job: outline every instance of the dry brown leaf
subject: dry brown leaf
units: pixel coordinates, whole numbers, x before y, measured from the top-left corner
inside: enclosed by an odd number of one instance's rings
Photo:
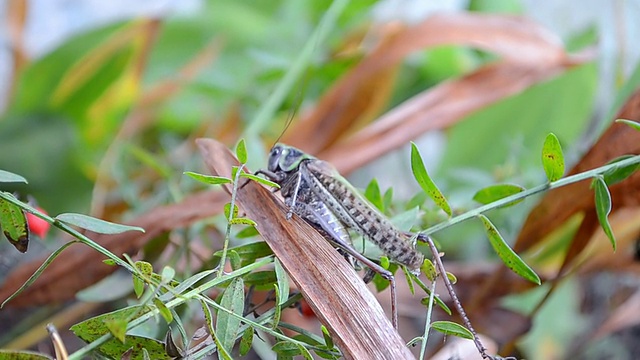
[[[349,359],[366,359],[379,358],[381,353],[390,359],[405,359],[413,357],[397,332],[393,328],[376,299],[355,272],[329,244],[326,240],[299,217],[295,216],[290,220],[286,220],[285,215],[287,211],[283,204],[271,192],[254,182],[250,182],[236,194],[238,206],[244,210],[248,217],[256,221],[258,230],[276,255],[291,278],[297,285],[322,323],[326,326],[345,357]],[[229,177],[232,166],[238,165],[237,160],[224,145],[211,139],[198,139],[197,143],[208,167],[213,175]]]
[[[118,267],[102,264],[104,256],[88,247],[79,244],[72,246],[59,255],[56,259],[34,283],[5,306],[10,307],[26,307],[59,303],[73,299],[78,291],[94,284],[115,271]],[[127,254],[134,255],[150,240],[166,232],[187,226],[198,220],[215,215],[221,211],[223,205],[227,200],[226,193],[219,191],[208,191],[192,195],[179,203],[156,208],[128,223],[130,225],[142,227],[147,231],[143,234],[133,231],[115,235],[108,235],[88,233],[87,236],[117,255]],[[11,272],[0,289],[0,301],[6,299],[28,279],[44,261],[44,257],[21,265]]]
[[[376,92],[387,90],[377,88],[378,81],[386,84],[392,70],[410,53],[426,48],[441,45],[469,45],[497,54],[511,65],[501,73],[503,81],[512,80],[524,72],[525,80],[516,83],[510,92],[491,88],[490,93],[497,90],[497,97],[491,101],[483,100],[482,93],[474,93],[474,97],[457,92],[455,83],[436,93],[434,100],[444,100],[453,95],[457,102],[447,102],[442,108],[465,108],[464,114],[470,112],[558,73],[570,65],[573,60],[567,59],[559,39],[538,25],[526,19],[500,15],[460,14],[433,15],[417,26],[397,30],[394,26],[383,32],[382,39],[377,48],[337,82],[310,114],[285,136],[284,141],[311,153],[318,153],[336,141],[343,134],[353,130],[352,126],[364,112],[373,110],[366,105],[372,101],[378,106],[381,100]],[[383,117],[387,123],[382,125],[376,124],[376,130],[368,130],[357,138],[361,142],[372,137],[371,131],[379,134],[397,126],[406,116],[395,114],[393,120]],[[360,143],[356,146],[344,145],[323,155],[328,159],[350,153],[355,148],[367,152],[373,150],[370,146],[363,150]],[[417,131],[408,125],[403,131],[413,138],[426,130]],[[346,172],[354,166],[336,164],[341,172]],[[416,109],[403,109],[402,113],[416,111]],[[405,135],[401,143],[406,143]],[[426,111],[420,108],[419,114]],[[400,145],[395,143],[392,148]],[[429,102],[430,107],[435,103]],[[362,164],[361,160],[355,162]]]
[[[423,92],[404,102],[381,117],[377,121],[348,139],[322,152],[317,156],[332,163],[342,174],[346,174],[392,150],[396,149],[430,130],[441,129],[454,124],[467,115],[500,100],[518,93],[539,82],[544,81],[567,70],[571,65],[560,63],[546,67],[532,67],[514,63],[502,62],[483,67],[468,75],[439,85]]]

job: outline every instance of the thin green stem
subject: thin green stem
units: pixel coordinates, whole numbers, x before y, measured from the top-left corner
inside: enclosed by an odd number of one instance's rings
[[[436,277],[432,283],[430,291],[429,299],[429,303],[427,311],[427,316],[426,318],[424,334],[422,339],[421,348],[419,359],[425,359],[427,342],[428,340],[431,323],[431,318],[433,310],[434,297],[436,285]]]
[[[231,228],[232,224],[231,223],[234,217],[234,212],[239,179],[245,164],[241,164],[240,166],[236,168],[236,172],[233,181],[233,188],[232,188],[230,205],[229,214],[227,220],[227,224],[225,232],[225,237],[221,257],[220,263],[218,271],[218,278],[224,274],[224,269],[230,238]]]
[[[437,224],[421,232],[426,235],[430,235],[464,221],[475,217],[485,212],[525,198],[544,191],[550,190],[595,177],[603,174],[614,169],[640,163],[640,154],[630,158],[581,173],[563,178],[554,182],[543,184],[510,196],[501,199],[496,201],[468,211],[460,215],[451,218],[446,221]]]
[[[269,122],[274,116],[275,111],[282,103],[286,95],[291,93],[291,90],[298,80],[310,62],[314,50],[317,44],[324,42],[329,32],[334,29],[337,19],[349,2],[348,0],[334,0],[328,9],[324,14],[319,24],[289,69],[272,94],[263,105],[251,123],[247,126],[243,136],[247,138],[253,138],[268,126]]]

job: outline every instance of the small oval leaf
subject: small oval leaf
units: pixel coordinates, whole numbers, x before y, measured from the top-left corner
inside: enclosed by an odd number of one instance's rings
[[[431,324],[431,328],[432,328],[447,335],[451,335],[467,339],[473,340],[474,338],[473,334],[468,329],[461,325],[453,322],[447,321],[435,321]]]
[[[256,222],[248,218],[233,218],[229,223],[232,225],[246,225],[254,227],[257,225]]]
[[[421,267],[421,272],[425,274],[425,275],[431,282],[435,281],[437,274],[436,269],[433,263],[430,259],[425,259],[422,266]]]
[[[236,156],[240,163],[244,163],[243,164],[247,162],[247,153],[245,141],[244,139],[240,139],[236,147]]]
[[[239,355],[241,356],[245,356],[251,349],[253,339],[254,335],[254,330],[252,326],[249,326],[244,332],[241,338],[239,346]]]
[[[73,213],[64,213],[55,217],[55,219],[66,224],[75,226],[98,233],[105,234],[117,234],[129,231],[136,231],[145,232],[144,228],[114,223],[86,215]]]
[[[562,177],[565,169],[564,160],[562,149],[558,139],[553,133],[547,135],[544,143],[542,153],[542,161],[544,170],[549,181],[552,182],[556,181]]]
[[[187,175],[194,179],[207,184],[214,185],[232,183],[232,180],[228,178],[224,177],[216,176],[205,175],[193,172],[184,172],[183,174]]]
[[[242,172],[240,176],[246,178],[250,179],[273,188],[280,188],[280,185],[274,182],[264,178],[255,175]]]
[[[525,188],[518,185],[512,184],[499,184],[486,187],[480,190],[474,195],[473,200],[482,204],[488,204],[501,199],[521,192],[525,190]],[[513,205],[523,200],[518,200],[503,206],[505,207]]]
[[[616,167],[610,170],[603,174],[606,184],[610,186],[624,180],[630,176],[636,171],[640,169],[640,163],[636,163],[625,166],[620,167]],[[623,155],[613,160],[608,162],[608,164],[612,164],[638,156],[630,155]]]
[[[0,171],[0,182],[7,183],[17,182],[28,183],[26,179],[25,178],[21,176],[7,171],[1,170]]]
[[[508,245],[488,218],[481,214],[478,216],[482,222],[490,242],[492,246],[505,265],[517,274],[522,277],[539,285],[541,284],[539,277]]]
[[[225,218],[229,220],[230,216],[231,203],[226,203],[224,206],[224,210]],[[233,219],[237,217],[239,210],[237,205],[234,205],[233,212],[231,219]]]
[[[173,319],[173,316],[171,312],[162,301],[161,302],[158,298],[154,298],[153,301],[162,317],[163,317],[167,324],[171,323]]]
[[[601,175],[594,179],[592,186],[594,187],[596,212],[600,225],[610,241],[614,252],[616,249],[616,240],[612,229],[608,219],[608,216],[611,210],[611,199],[610,194],[604,179]]]
[[[384,211],[383,204],[383,200],[377,180],[375,178],[371,180],[366,189],[364,195],[373,205],[381,211]]]
[[[411,163],[412,171],[416,180],[423,190],[435,203],[439,207],[451,217],[452,212],[447,200],[429,176],[420,154],[415,143],[411,142]]]

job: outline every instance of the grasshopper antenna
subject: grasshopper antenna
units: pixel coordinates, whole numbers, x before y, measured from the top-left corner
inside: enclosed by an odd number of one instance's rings
[[[304,91],[307,86],[309,78],[309,71],[308,68],[305,72],[301,89],[297,92],[293,108],[289,112],[288,118],[286,122],[285,126],[283,130],[273,144],[272,147],[279,142],[288,129],[290,125],[291,125],[296,114],[301,105],[303,97]]]

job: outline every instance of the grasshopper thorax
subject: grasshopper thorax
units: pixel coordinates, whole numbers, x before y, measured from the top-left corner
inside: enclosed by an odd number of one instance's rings
[[[280,143],[276,143],[271,149],[268,161],[268,170],[275,173],[282,172],[288,173],[296,170],[302,161],[315,158],[294,147]]]

